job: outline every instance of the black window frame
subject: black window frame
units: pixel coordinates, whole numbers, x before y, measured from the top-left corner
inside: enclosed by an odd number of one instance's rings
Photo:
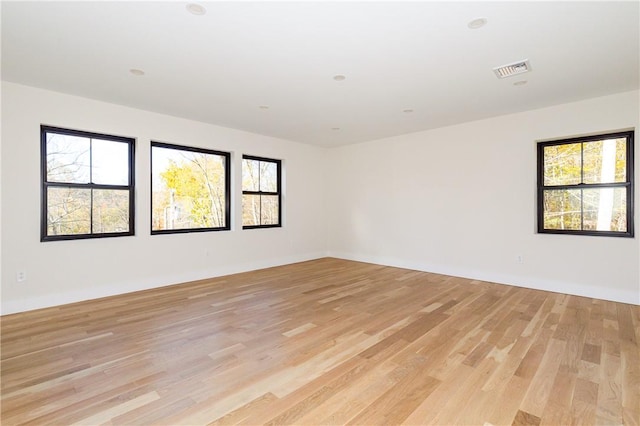
[[[249,160],[274,163],[277,165],[277,192],[261,191],[250,191],[242,189],[242,195],[264,195],[271,196],[278,195],[278,224],[243,225],[241,229],[253,229],[276,228],[282,227],[282,160],[243,154],[242,156],[242,160]]]
[[[46,125],[40,125],[41,147],[41,242],[71,240],[118,237],[135,235],[135,138],[111,135],[100,133],[77,130]],[[47,181],[47,137],[49,133],[103,140],[128,144],[128,175],[129,185],[118,185],[87,183],[53,182]],[[93,233],[93,208],[90,209],[90,233],[86,234],[48,235],[48,190],[52,187],[88,189],[123,190],[129,190],[129,230],[125,232]],[[93,206],[93,196],[91,204]],[[92,158],[90,153],[90,162]]]
[[[231,212],[231,153],[229,152],[197,147],[161,142],[152,140],[150,144],[150,231],[151,235],[177,234],[197,232],[206,232],[227,231],[231,230],[232,217]],[[201,153],[205,154],[216,155],[224,157],[225,161],[225,226],[221,227],[190,228],[157,230],[153,230],[153,148],[155,147]]]
[[[537,142],[537,232],[543,234],[561,234],[634,238],[634,130],[608,133],[550,141]],[[626,210],[627,232],[610,231],[544,229],[544,192],[550,190],[575,189],[597,189],[600,188],[626,188],[627,212]],[[544,186],[544,148],[550,146],[563,145],[597,141],[608,139],[621,139],[626,138],[626,178],[625,182],[606,183],[558,185]],[[580,150],[584,153],[584,145]],[[584,212],[581,216],[584,220]]]

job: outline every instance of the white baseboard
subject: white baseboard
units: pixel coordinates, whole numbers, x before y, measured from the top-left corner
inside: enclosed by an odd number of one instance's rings
[[[2,309],[0,314],[4,315],[63,305],[78,302],[140,291],[193,281],[218,277],[244,272],[301,262],[326,257],[327,252],[318,252],[273,259],[266,259],[253,262],[227,265],[214,268],[195,271],[186,271],[180,274],[169,276],[165,275],[153,277],[146,280],[125,281],[79,291],[60,293],[53,295],[40,296],[18,300],[2,301]]]
[[[423,264],[392,258],[361,255],[349,253],[329,251],[328,256],[337,258],[421,271],[453,276],[482,281],[553,292],[637,305],[640,305],[640,288],[636,291],[628,291],[584,285],[579,283],[540,279],[523,276],[496,273],[485,271],[430,264]]]
[[[228,265],[211,269],[186,272],[178,275],[153,277],[143,281],[121,282],[85,290],[30,298],[19,300],[2,301],[1,315],[5,315],[111,296],[205,279],[317,259],[329,256],[344,259],[453,276],[521,287],[638,305],[640,305],[640,290],[636,292],[590,286],[577,283],[538,279],[520,276],[493,273],[485,271],[456,268],[430,264],[421,264],[400,259],[366,256],[340,252],[318,252],[275,259],[268,259],[247,263]]]

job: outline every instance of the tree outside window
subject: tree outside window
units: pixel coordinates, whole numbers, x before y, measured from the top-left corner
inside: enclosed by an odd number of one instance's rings
[[[202,231],[229,230],[230,204],[229,200],[230,188],[230,153],[156,142],[151,143],[152,171],[152,234]]]
[[[538,143],[538,232],[633,237],[633,132],[616,133],[542,143]]]
[[[243,229],[249,229],[281,226],[281,161],[266,158],[244,155],[242,163],[242,184],[243,196],[242,200],[243,224]]]
[[[134,139],[46,126],[41,126],[42,198],[41,241],[46,241],[134,235]]]

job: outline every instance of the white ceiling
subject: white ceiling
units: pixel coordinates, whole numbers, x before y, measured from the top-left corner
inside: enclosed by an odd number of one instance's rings
[[[208,12],[200,17],[187,12],[186,2],[2,2],[2,76],[5,80],[301,142],[325,146],[336,146],[449,125],[494,116],[636,89],[639,85],[640,19],[639,2],[199,2]],[[532,72],[498,81],[491,68],[529,58]],[[476,17],[487,17],[487,25],[475,31],[466,26]],[[132,67],[146,71],[144,76],[133,76],[129,71]],[[338,73],[347,76],[343,82],[332,79]],[[528,80],[526,85],[513,86],[518,80]]]

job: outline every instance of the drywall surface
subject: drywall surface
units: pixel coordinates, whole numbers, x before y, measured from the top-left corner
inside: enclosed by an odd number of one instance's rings
[[[329,185],[329,253],[333,256],[591,297],[640,304],[639,264],[640,198],[638,175],[640,143],[636,132],[635,238],[556,235],[536,233],[536,141],[561,138],[640,127],[639,92],[634,91],[589,100],[338,148],[329,151],[331,170]]]
[[[10,83],[2,82],[2,313],[6,314],[193,280],[326,256],[325,181],[325,166],[326,149],[96,101]],[[40,242],[40,124],[136,138],[136,236],[68,241]],[[150,236],[150,140],[232,152],[232,230],[228,231]],[[283,204],[284,228],[241,230],[241,154],[249,154],[283,160],[284,186]],[[27,281],[17,283],[16,271],[26,271]]]
[[[28,310],[331,255],[339,257],[572,294],[640,304],[640,239],[537,234],[535,230],[536,198],[536,141],[640,127],[639,92],[630,92],[328,150],[312,146],[5,82],[2,86],[1,230],[2,254],[1,270],[2,314]],[[40,124],[136,138],[136,236],[128,237],[40,243]],[[232,231],[150,236],[149,140],[228,151],[232,153]],[[282,159],[284,168],[284,228],[241,230],[240,159],[243,153]],[[26,271],[27,281],[16,283],[16,271]],[[636,235],[640,234],[640,209],[635,209]],[[636,206],[640,197],[640,185],[636,177]],[[636,147],[636,169],[640,168],[639,151]]]

